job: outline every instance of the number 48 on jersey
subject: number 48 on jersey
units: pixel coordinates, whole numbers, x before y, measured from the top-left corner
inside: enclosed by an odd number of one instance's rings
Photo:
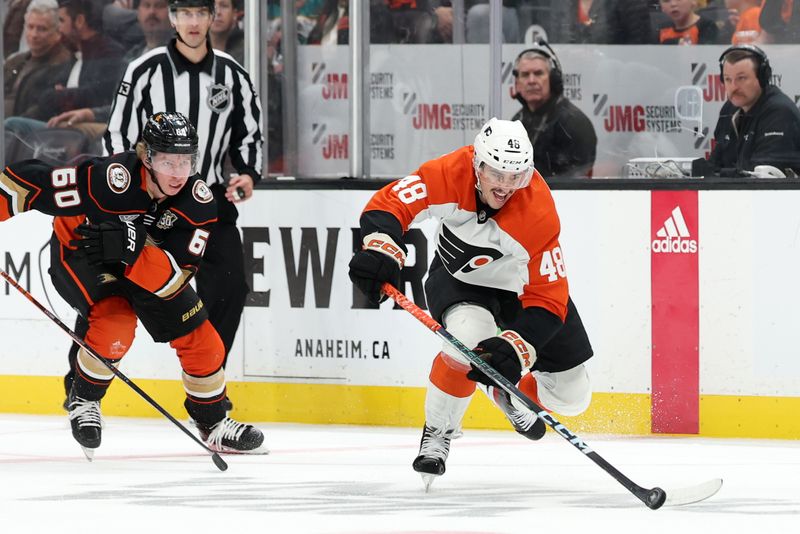
[[[566,278],[566,271],[562,253],[560,247],[556,247],[551,250],[546,251],[542,254],[542,258],[539,271],[541,275],[547,277],[548,282],[555,282],[559,277]]]

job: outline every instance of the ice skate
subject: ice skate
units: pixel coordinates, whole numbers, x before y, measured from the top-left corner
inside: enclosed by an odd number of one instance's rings
[[[541,439],[546,433],[546,424],[541,420],[531,411],[527,409],[517,409],[511,401],[509,394],[504,391],[494,387],[482,388],[493,402],[501,410],[517,432],[527,438],[535,441]]]
[[[75,439],[81,446],[85,455],[89,461],[92,461],[95,449],[99,447],[101,440],[102,421],[99,401],[89,401],[76,396],[72,391],[69,397],[69,418],[72,430],[72,434]]]
[[[412,463],[413,470],[421,474],[426,493],[429,492],[431,486],[436,477],[443,475],[446,469],[445,463],[449,453],[449,448],[451,439],[437,430],[430,427],[426,424],[423,430],[420,446],[419,454]]]
[[[269,454],[268,449],[263,445],[264,441],[263,433],[251,425],[238,422],[228,417],[211,426],[207,426],[197,423],[200,435],[209,448],[217,452],[224,453],[257,454]]]

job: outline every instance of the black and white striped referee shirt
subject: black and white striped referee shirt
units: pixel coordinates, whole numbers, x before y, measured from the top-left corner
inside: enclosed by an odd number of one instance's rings
[[[155,48],[129,64],[117,92],[103,141],[104,156],[133,149],[149,116],[158,111],[177,111],[187,116],[196,127],[199,139],[198,171],[209,185],[226,182],[223,172],[224,157],[230,148],[231,163],[239,174],[251,174],[255,183],[261,178],[262,160],[262,115],[259,101],[246,70],[229,55],[213,49],[200,64],[193,64],[178,52],[173,39],[167,46]]]

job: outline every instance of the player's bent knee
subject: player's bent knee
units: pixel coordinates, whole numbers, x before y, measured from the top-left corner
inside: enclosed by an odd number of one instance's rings
[[[450,307],[443,313],[443,323],[447,331],[469,348],[475,347],[481,341],[497,334],[497,327],[494,317],[490,311],[478,305],[462,303]],[[457,362],[469,365],[469,360],[453,347],[445,343],[443,347],[443,353]]]
[[[105,358],[114,359],[120,359],[125,355],[132,344],[134,338],[137,321],[136,315],[128,301],[121,297],[110,297],[99,301],[92,306],[89,316],[89,328],[85,337],[87,344]]]
[[[544,407],[561,415],[574,416],[581,414],[588,408],[592,397],[591,384],[585,366],[582,364],[566,371],[551,373],[534,371],[538,386],[538,395]]]
[[[188,334],[173,340],[170,344],[176,351],[180,359],[182,368],[186,373],[196,376],[206,376],[217,371],[221,367],[224,360],[225,350],[223,343],[219,335],[207,319],[200,326]]]

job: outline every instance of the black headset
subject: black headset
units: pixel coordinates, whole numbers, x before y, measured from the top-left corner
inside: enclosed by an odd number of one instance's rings
[[[526,49],[519,53],[513,64],[516,66],[523,55],[530,52],[535,53],[547,59],[550,66],[549,81],[550,79],[550,89],[552,96],[560,96],[563,92],[564,87],[562,71],[560,62],[552,48],[542,38],[535,42],[533,47]],[[512,73],[516,79],[520,73],[515,67]]]
[[[737,50],[748,53],[748,56],[755,60],[756,64],[756,72],[757,78],[762,89],[769,85],[772,73],[772,68],[766,55],[762,49],[757,46],[750,44],[732,45],[724,51],[719,58],[720,76],[723,77],[723,66],[726,56],[730,53]]]

